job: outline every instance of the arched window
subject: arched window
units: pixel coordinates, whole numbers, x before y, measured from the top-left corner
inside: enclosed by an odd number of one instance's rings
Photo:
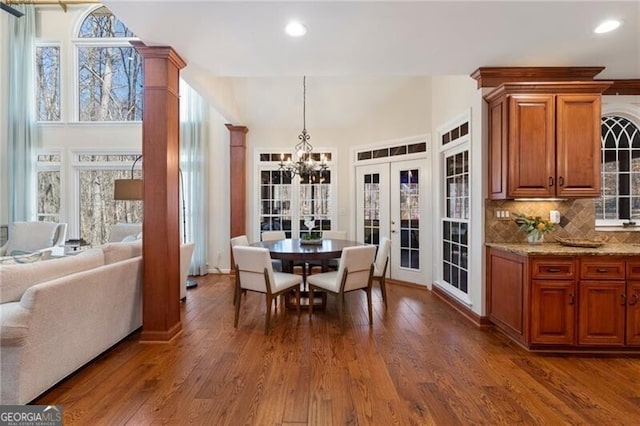
[[[601,125],[602,149],[602,167],[601,198],[596,200],[596,224],[603,226],[616,226],[629,221],[640,222],[640,131],[637,125],[627,118],[615,115],[602,117]]]
[[[134,34],[104,6],[94,10],[84,18],[79,28],[76,42],[78,66],[78,120],[83,121],[142,121],[142,99],[143,85],[142,62],[141,57],[129,42],[136,39]]]

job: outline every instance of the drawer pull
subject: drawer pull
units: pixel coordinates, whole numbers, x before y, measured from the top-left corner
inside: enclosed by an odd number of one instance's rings
[[[621,294],[621,305],[624,306],[626,301],[626,296],[625,294]]]
[[[570,293],[569,296],[569,304],[572,305],[575,303],[575,295],[572,293]]]
[[[561,269],[557,268],[547,268],[547,272],[550,273],[557,273],[561,272]]]
[[[639,298],[638,293],[636,293],[634,292],[631,297],[631,299],[628,304],[630,306],[632,306],[639,302]]]
[[[608,273],[609,271],[609,269],[607,268],[597,268],[596,272],[601,273]]]

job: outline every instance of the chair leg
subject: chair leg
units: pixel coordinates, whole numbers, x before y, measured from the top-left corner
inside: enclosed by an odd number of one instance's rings
[[[235,312],[234,323],[234,327],[237,328],[239,317],[240,306],[241,302],[241,298],[240,293],[241,295],[240,285],[236,285],[235,298],[234,296]]]
[[[297,285],[296,288],[296,308],[298,320],[299,322],[300,314],[300,285]]]
[[[380,282],[380,286],[384,304],[385,306],[386,309],[387,307],[387,294],[386,287],[385,278],[386,277],[382,276],[379,282]]]
[[[372,316],[372,295],[371,286],[370,286],[365,289],[367,296],[368,309],[369,321],[370,327],[373,323]]]
[[[309,318],[311,319],[313,313],[314,297],[314,290],[312,286],[309,286],[308,300],[309,306]]]
[[[341,333],[344,334],[344,293],[339,293],[338,296],[338,300],[337,300],[339,316]]]
[[[266,311],[265,330],[265,335],[269,335],[270,320],[272,305],[273,300],[273,296],[267,293],[266,297],[266,301],[267,307]]]

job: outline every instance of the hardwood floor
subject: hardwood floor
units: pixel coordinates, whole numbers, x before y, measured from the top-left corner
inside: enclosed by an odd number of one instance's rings
[[[368,328],[365,294],[351,293],[346,296],[345,333],[341,336],[335,300],[330,297],[326,311],[315,312],[311,321],[304,311],[299,321],[294,311],[279,310],[272,321],[271,335],[264,336],[264,296],[253,293],[244,296],[238,330],[233,329],[232,282],[227,276],[213,275],[199,279],[200,285],[188,292],[187,301],[182,307],[183,332],[168,344],[139,343],[139,331],[33,402],[36,404],[62,404],[66,425],[155,425],[159,424],[246,425],[340,425],[573,424],[637,424],[640,420],[640,358],[550,356],[529,354],[496,332],[478,330],[427,290],[388,285],[388,309],[386,313],[377,286],[374,290],[374,327]]]

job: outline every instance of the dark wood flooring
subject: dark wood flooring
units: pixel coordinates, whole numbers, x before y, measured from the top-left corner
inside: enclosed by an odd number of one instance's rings
[[[346,296],[346,331],[340,335],[335,299],[330,297],[326,312],[315,312],[311,321],[305,312],[298,321],[295,311],[277,310],[270,335],[264,337],[265,297],[250,292],[243,300],[238,330],[233,329],[232,282],[227,276],[213,275],[199,279],[200,285],[189,292],[182,314],[184,331],[169,344],[140,344],[137,332],[33,402],[37,404],[62,404],[66,425],[186,425],[335,425],[590,424],[595,425],[640,424],[640,358],[557,356],[529,354],[496,332],[478,330],[427,290],[388,284],[389,306],[385,312],[378,289],[374,289],[374,323],[371,329],[367,322],[365,294],[352,293]]]

